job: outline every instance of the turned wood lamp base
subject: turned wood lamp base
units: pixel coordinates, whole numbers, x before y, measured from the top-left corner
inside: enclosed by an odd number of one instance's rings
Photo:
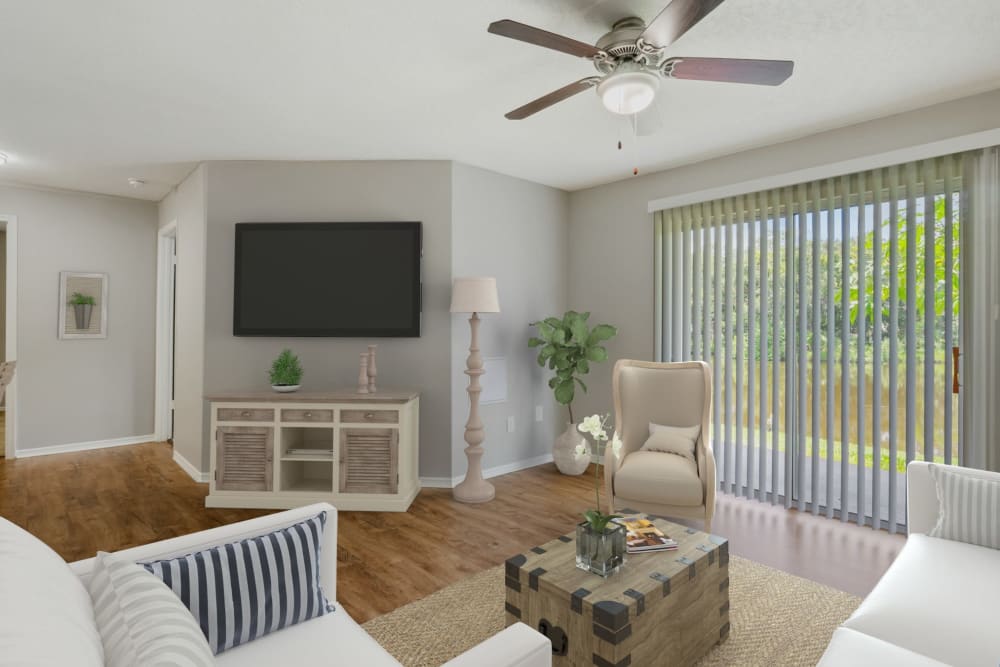
[[[453,497],[458,501],[468,503],[483,503],[495,499],[495,489],[493,485],[483,479],[482,471],[483,443],[485,439],[484,425],[479,415],[480,377],[485,373],[478,343],[480,312],[499,312],[495,278],[456,278],[454,282],[451,309],[452,313],[472,313],[469,319],[471,338],[466,373],[469,377],[468,391],[470,402],[470,413],[465,428],[464,438],[467,444],[465,451],[468,461],[467,473],[464,480],[453,489]]]
[[[466,447],[465,452],[469,461],[466,478],[453,489],[453,497],[460,502],[471,503],[481,503],[493,500],[495,496],[495,489],[493,485],[482,478],[481,459],[485,450],[479,445]]]
[[[475,480],[465,480],[453,489],[453,497],[458,501],[471,504],[489,502],[495,498],[495,489],[493,485],[484,480],[480,479],[477,483]]]
[[[470,412],[465,431],[465,440],[468,446],[464,449],[469,463],[465,479],[453,489],[453,497],[460,502],[473,503],[487,502],[495,498],[495,487],[483,479],[481,461],[484,451],[482,444],[485,438],[484,426],[479,415],[479,397],[481,390],[479,379],[485,372],[478,344],[478,332],[480,319],[477,313],[473,312],[469,320],[471,331],[470,353],[467,359],[467,368],[465,372],[470,378],[468,389],[470,400]]]

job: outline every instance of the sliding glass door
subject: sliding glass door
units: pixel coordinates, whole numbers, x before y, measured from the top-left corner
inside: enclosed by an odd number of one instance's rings
[[[657,341],[661,360],[704,359],[712,365],[714,378],[713,442],[722,491],[896,531],[905,525],[904,465],[914,459],[959,462],[961,446],[952,350],[959,343],[961,158],[946,157],[682,207],[656,213]]]

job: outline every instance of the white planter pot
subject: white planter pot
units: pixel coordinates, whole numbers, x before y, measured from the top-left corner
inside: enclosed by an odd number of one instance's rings
[[[560,472],[566,475],[579,475],[586,471],[591,461],[591,452],[589,442],[578,430],[576,424],[568,423],[565,431],[556,438],[553,448],[553,459]],[[586,451],[585,455],[578,455],[576,451],[577,446],[582,443],[586,446]]]
[[[272,385],[273,391],[280,393],[288,393],[297,391],[301,385]]]

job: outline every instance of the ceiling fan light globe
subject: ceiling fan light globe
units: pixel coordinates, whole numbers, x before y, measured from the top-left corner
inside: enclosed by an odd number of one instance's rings
[[[658,77],[652,73],[638,71],[618,72],[608,76],[597,85],[597,92],[606,108],[615,114],[630,115],[640,112],[649,106],[655,98],[659,83]]]

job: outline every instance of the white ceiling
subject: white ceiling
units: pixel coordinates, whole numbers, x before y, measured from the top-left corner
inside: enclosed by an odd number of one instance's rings
[[[1000,1],[989,0],[728,0],[669,49],[669,55],[795,59],[794,76],[779,88],[667,80],[660,89],[664,130],[632,141],[626,122],[605,112],[595,94],[587,92],[524,121],[507,121],[504,112],[594,71],[587,61],[486,33],[490,21],[507,17],[593,43],[619,17],[636,13],[649,20],[667,0],[510,0],[504,3],[461,0],[343,2],[339,0],[87,0],[0,0],[0,150],[11,156],[0,180],[158,200],[201,160],[453,159],[570,190],[629,177],[634,165],[643,173],[801,136],[1000,87]],[[130,175],[148,180],[146,188],[132,191],[125,182]]]

